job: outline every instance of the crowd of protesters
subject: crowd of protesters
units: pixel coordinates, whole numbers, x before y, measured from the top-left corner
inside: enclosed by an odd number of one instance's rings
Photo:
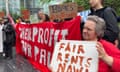
[[[83,40],[88,41],[96,41],[98,42],[96,48],[97,46],[97,50],[99,54],[99,61],[98,72],[120,72],[120,69],[118,68],[120,65],[120,50],[118,48],[120,44],[119,28],[118,25],[119,17],[117,20],[117,16],[114,10],[110,7],[105,7],[103,6],[104,0],[89,0],[89,3],[91,8],[91,12],[88,17],[86,22],[81,24],[84,24],[80,26],[82,26],[82,34]],[[52,68],[51,70],[53,70]]]

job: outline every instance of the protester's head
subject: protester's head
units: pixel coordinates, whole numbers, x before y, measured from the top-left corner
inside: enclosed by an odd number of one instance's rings
[[[105,21],[101,18],[97,16],[88,16],[88,17],[85,24],[84,23],[83,31],[83,35],[82,33],[83,37],[84,40],[93,41],[94,40],[98,40],[104,36],[104,32],[106,27],[105,25]]]
[[[6,16],[3,17],[4,21],[4,24],[8,24],[10,21],[8,17]]]
[[[43,17],[44,19],[44,13],[40,11],[38,13],[38,18],[40,21]]]
[[[103,5],[104,1],[105,0],[89,0],[89,3],[92,8],[95,8],[99,5]]]
[[[38,18],[40,22],[43,22],[50,21],[49,16],[48,15],[43,13],[44,12],[39,11],[38,14]]]
[[[0,17],[0,24],[3,24],[4,23],[3,18]]]
[[[24,22],[24,19],[22,17],[18,17],[17,21],[18,19],[18,23],[23,22]]]

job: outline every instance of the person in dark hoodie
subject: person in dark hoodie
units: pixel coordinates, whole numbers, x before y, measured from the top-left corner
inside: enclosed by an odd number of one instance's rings
[[[104,39],[114,44],[116,39],[118,38],[119,30],[119,28],[117,24],[117,17],[114,10],[110,7],[105,7],[103,6],[104,0],[89,0],[89,2],[91,9],[91,13],[88,15],[95,15],[100,17],[104,19],[106,23],[106,27],[105,34],[103,38]]]
[[[6,16],[2,18],[4,19],[3,35],[3,42],[4,50],[3,48],[5,55],[6,60],[7,59],[11,59],[12,57],[12,48],[15,44],[15,40],[16,40],[14,27],[10,24],[9,18]]]

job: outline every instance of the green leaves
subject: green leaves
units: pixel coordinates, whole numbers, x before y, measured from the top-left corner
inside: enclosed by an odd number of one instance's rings
[[[40,2],[43,4],[48,3],[53,0],[40,0]]]
[[[120,0],[105,0],[105,4],[104,2],[105,6],[112,6],[110,7],[114,8],[118,15],[120,15]]]

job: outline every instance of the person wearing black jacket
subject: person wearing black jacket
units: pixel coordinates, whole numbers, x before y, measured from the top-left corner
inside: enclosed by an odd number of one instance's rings
[[[117,24],[117,17],[114,10],[110,7],[103,7],[103,4],[104,0],[89,0],[89,3],[91,7],[91,13],[88,15],[95,15],[100,17],[104,19],[106,23],[106,28],[105,33],[103,39],[104,39],[114,44],[115,40],[118,38],[119,28]]]
[[[5,58],[10,59],[12,58],[12,48],[15,44],[15,40],[16,40],[14,27],[11,25],[8,17],[3,17],[4,21],[3,32],[3,43],[4,49],[3,49],[5,54]]]

